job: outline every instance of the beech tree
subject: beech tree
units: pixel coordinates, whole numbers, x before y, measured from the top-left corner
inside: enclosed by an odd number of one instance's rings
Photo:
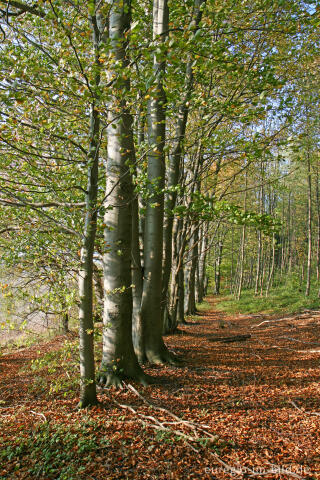
[[[104,277],[104,314],[103,353],[99,376],[100,382],[108,384],[118,384],[123,376],[136,379],[147,384],[147,377],[141,369],[134,351],[132,339],[132,290],[131,267],[131,243],[133,187],[130,166],[133,157],[132,120],[126,102],[126,92],[130,89],[130,84],[127,78],[128,72],[127,42],[126,35],[129,30],[131,17],[130,2],[122,1],[114,2],[111,8],[109,17],[110,63],[115,66],[109,70],[110,81],[115,81],[110,102],[107,152],[105,210],[104,221],[105,225],[103,265]]]

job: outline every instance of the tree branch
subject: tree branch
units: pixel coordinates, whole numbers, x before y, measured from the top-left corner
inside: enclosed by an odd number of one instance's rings
[[[39,17],[43,18],[46,16],[45,12],[41,9],[37,8],[37,5],[30,6],[22,2],[14,0],[0,0],[0,3],[5,5],[7,10],[5,12],[1,11],[5,15],[11,15],[9,16],[19,15],[25,13],[30,13]],[[10,6],[19,10],[17,13],[7,11]]]

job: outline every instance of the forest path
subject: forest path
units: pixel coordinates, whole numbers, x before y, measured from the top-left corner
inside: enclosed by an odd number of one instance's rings
[[[99,389],[100,405],[88,411],[78,411],[77,406],[77,385],[72,377],[76,367],[76,344],[73,350],[69,348],[70,368],[64,361],[52,371],[46,367],[40,372],[29,369],[30,361],[45,352],[54,354],[65,338],[61,337],[43,345],[5,354],[0,359],[0,409],[3,443],[11,448],[30,438],[30,446],[5,461],[0,474],[0,479],[57,479],[57,472],[71,464],[76,472],[75,477],[68,473],[68,480],[107,479],[207,479],[254,478],[263,479],[292,478],[320,478],[320,403],[319,370],[320,348],[319,330],[320,314],[311,312],[279,319],[264,316],[227,315],[215,309],[215,298],[209,298],[212,308],[191,319],[189,324],[178,327],[181,333],[165,337],[170,349],[186,360],[182,367],[162,366],[147,366],[146,371],[158,379],[160,383],[146,387],[125,385],[123,390]],[[42,442],[35,459],[29,455],[37,435],[44,427],[50,429],[50,438],[62,428],[69,433],[76,432],[75,438],[80,438],[89,445],[85,454],[78,444],[72,448],[66,444],[66,432],[61,440],[61,451],[57,468],[51,458],[47,471]],[[48,396],[48,389],[58,381],[61,389]],[[33,466],[35,461],[44,466],[37,476]],[[66,451],[74,453],[62,462]],[[223,342],[225,338],[241,341]],[[252,335],[243,341],[241,335]]]

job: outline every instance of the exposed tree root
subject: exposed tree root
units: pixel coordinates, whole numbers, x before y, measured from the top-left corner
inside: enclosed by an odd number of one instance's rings
[[[97,398],[92,399],[88,398],[83,398],[85,399],[80,399],[80,401],[78,405],[80,409],[85,408],[91,407],[97,405],[99,402]]]
[[[101,370],[97,376],[97,381],[100,386],[106,386],[104,387],[114,386],[118,388],[123,388],[123,381],[129,379],[136,382],[142,384],[140,385],[147,386],[156,382],[156,380],[152,377],[144,373],[142,370],[135,373],[131,372],[125,373],[118,371],[105,371]]]
[[[168,364],[174,366],[181,366],[184,362],[175,355],[168,350],[165,350],[160,353],[147,352],[147,359],[149,363],[159,365]]]

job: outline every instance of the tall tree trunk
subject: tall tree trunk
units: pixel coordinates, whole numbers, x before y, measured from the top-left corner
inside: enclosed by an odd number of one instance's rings
[[[222,240],[219,240],[217,247],[217,256],[215,262],[215,288],[214,292],[215,296],[220,294],[221,274],[221,266],[222,258],[223,244]]]
[[[258,295],[259,289],[259,284],[261,273],[262,248],[262,233],[259,229],[258,231],[258,235],[257,258],[256,270],[255,287],[255,295]],[[264,169],[263,162],[261,159],[260,168],[260,179],[261,185],[259,191],[259,213],[262,214],[264,213]]]
[[[288,272],[291,273],[292,267],[292,236],[291,219],[293,218],[291,214],[291,192],[289,192],[288,201],[287,217],[288,229],[288,257],[287,261],[288,267]]]
[[[174,217],[172,211],[176,205],[177,193],[176,186],[178,185],[179,175],[183,152],[183,145],[188,118],[189,110],[189,102],[193,87],[193,80],[192,59],[186,66],[184,86],[184,91],[178,111],[178,116],[174,136],[175,142],[171,153],[169,157],[168,180],[168,188],[169,192],[166,197],[165,206],[166,215],[164,225],[164,249],[163,270],[162,293],[162,304],[163,312],[165,311],[165,307],[168,302],[168,288],[170,279],[170,275],[172,263],[172,237],[173,221]],[[201,6],[206,0],[194,0],[194,10],[190,27],[194,29],[194,35],[197,31],[202,17]]]
[[[198,238],[199,232],[198,234],[199,228],[197,224],[190,239],[188,260],[190,264],[188,270],[188,275],[187,282],[188,286],[186,300],[186,315],[193,315],[196,313],[195,290],[195,281],[196,267],[198,260]]]
[[[311,274],[312,252],[312,195],[311,174],[311,170],[310,153],[308,150],[307,156],[308,176],[307,174],[308,188],[308,228],[308,246],[307,269],[307,278],[306,285],[305,296],[309,296],[310,292],[311,280]]]
[[[167,333],[174,332],[179,323],[185,323],[184,316],[184,300],[185,296],[184,275],[184,257],[187,240],[187,223],[184,218],[175,219],[175,224],[173,240],[174,247],[173,248],[174,255],[173,268],[173,273],[171,277],[171,284],[170,289],[171,293],[170,298],[170,307],[169,309],[171,322],[170,327],[166,331]]]
[[[316,243],[317,241],[316,254],[316,272],[317,282],[319,285],[320,275],[320,205],[319,184],[319,166],[317,161],[316,170],[316,181],[315,185],[316,189],[316,199],[317,221],[317,238]]]
[[[170,276],[170,281],[168,287],[167,300],[169,303],[165,305],[165,311],[163,317],[163,330],[164,334],[173,333],[176,329],[178,323],[177,316],[178,288],[178,271],[181,264],[180,257],[181,231],[183,227],[183,219],[179,218],[175,218],[174,220],[172,242],[172,259],[171,263],[172,267],[172,272]]]
[[[132,267],[133,301],[132,330],[132,338],[135,352],[140,363],[142,361],[144,353],[143,338],[143,331],[141,317],[141,303],[143,288],[143,274],[141,262],[139,239],[139,215],[138,210],[139,208],[137,196],[132,201]]]
[[[258,234],[258,239],[257,258],[256,270],[255,283],[255,295],[258,295],[259,287],[259,283],[261,271],[261,263],[262,243],[262,233],[259,229]]]
[[[275,236],[273,233],[272,242],[272,256],[270,270],[267,284],[266,289],[265,296],[268,297],[269,293],[273,278],[274,273],[275,259],[275,244],[276,244],[275,240]]]
[[[251,257],[250,262],[250,271],[248,275],[247,286],[248,289],[252,289],[253,283],[253,277],[254,263],[254,259],[255,258]]]
[[[241,244],[239,262],[239,279],[237,292],[236,297],[237,300],[240,300],[242,290],[244,271],[245,246],[246,238],[246,225],[243,225],[242,231]],[[245,182],[244,203],[244,210],[246,213],[247,199],[247,172],[246,170],[245,177]]]
[[[88,156],[88,176],[86,196],[86,205],[85,222],[83,234],[82,245],[80,252],[80,260],[81,264],[79,272],[79,340],[80,362],[80,407],[83,408],[97,403],[95,372],[94,345],[93,335],[94,331],[93,310],[93,258],[96,232],[97,210],[98,175],[100,135],[100,123],[99,112],[97,108],[98,98],[94,98],[91,105],[90,122],[90,129],[89,134],[90,138]],[[95,86],[99,86],[100,81],[99,66],[99,50],[100,34],[96,14],[90,17],[93,33],[93,46],[98,72],[95,78]]]
[[[203,300],[205,294],[204,289],[205,280],[206,274],[206,270],[207,252],[209,240],[208,239],[208,234],[209,226],[207,221],[202,228],[202,236],[200,246],[201,244],[201,249],[199,257],[199,261],[198,265],[199,269],[198,292],[198,301],[200,304]]]
[[[147,360],[153,363],[175,362],[174,358],[165,345],[162,336],[163,331],[162,312],[162,274],[164,198],[163,192],[165,179],[165,156],[164,152],[166,121],[165,113],[166,107],[166,97],[163,85],[163,80],[165,73],[165,62],[164,53],[155,53],[153,59],[154,75],[156,79],[156,87],[152,92],[152,98],[149,105],[148,126],[148,139],[151,147],[148,157],[148,172],[149,192],[145,220],[144,253],[144,276],[141,309],[144,343],[144,354],[140,360]],[[167,0],[154,0],[153,7],[153,37],[155,42],[163,43],[167,37],[169,16]]]
[[[262,249],[261,258],[262,258],[261,263],[261,269],[260,288],[260,295],[262,298],[263,294],[264,284],[265,280],[266,266],[266,252],[265,254],[266,247],[263,243],[262,245]]]
[[[140,363],[143,361],[144,351],[144,341],[141,314],[141,304],[143,289],[143,271],[140,245],[143,241],[142,228],[140,228],[140,220],[142,220],[139,214],[139,199],[138,194],[135,194],[132,203],[132,267],[133,301],[132,332],[133,343],[135,352]],[[145,123],[142,108],[140,108],[138,113],[137,130],[138,145],[141,145],[144,141],[144,133]],[[134,169],[137,173],[136,159],[134,158],[135,164]],[[134,153],[134,144],[132,147]]]
[[[231,231],[231,258],[230,277],[230,284],[229,288],[230,290],[230,294],[233,294],[234,292],[234,227],[232,224]]]
[[[184,296],[185,292],[184,287],[184,272],[183,265],[179,268],[178,275],[178,286],[177,317],[177,323],[183,324],[186,323],[184,315]]]
[[[125,96],[130,87],[129,82],[119,69],[127,67],[128,61],[126,54],[126,35],[130,27],[130,20],[131,16],[129,0],[115,0],[111,6],[109,25],[111,47],[111,56],[114,61],[115,69],[110,71],[110,77],[119,77],[110,102],[108,134],[107,163],[106,171],[107,179],[104,222],[106,226],[104,235],[105,241],[105,252],[103,258],[105,300],[104,309],[103,351],[99,377],[101,383],[118,385],[123,377],[134,378],[144,384],[148,381],[139,364],[133,348],[132,337],[132,287],[131,266],[132,214],[133,186],[129,167],[133,157],[133,147],[132,118],[128,112],[125,100]]]

